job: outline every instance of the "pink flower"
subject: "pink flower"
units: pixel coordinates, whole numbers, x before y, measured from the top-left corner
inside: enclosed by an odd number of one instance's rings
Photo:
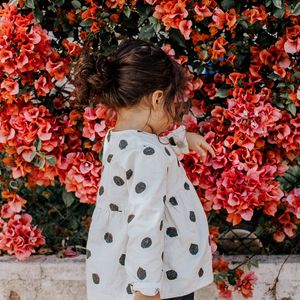
[[[236,285],[235,290],[239,290],[237,291],[242,294],[244,298],[252,298],[253,296],[253,292],[254,284],[256,283],[257,279],[257,278],[254,272],[252,271],[250,272],[242,275],[240,279],[238,281]]]
[[[288,205],[288,211],[294,213],[297,218],[300,219],[300,188],[295,188],[287,195],[286,200],[286,201]]]
[[[34,247],[37,247],[41,245],[45,244],[45,238],[41,235],[42,231],[41,229],[37,229],[36,226],[32,227],[31,225],[32,217],[28,214],[19,215],[21,214],[16,214],[12,217],[11,217],[7,223],[4,223],[2,230],[0,233],[0,249],[8,252],[8,254],[15,254],[17,258],[22,261],[29,257],[31,253],[35,253]]]
[[[188,40],[190,39],[190,35],[192,31],[191,27],[192,25],[192,21],[190,20],[182,20],[179,24],[179,29],[181,33],[187,41]]]

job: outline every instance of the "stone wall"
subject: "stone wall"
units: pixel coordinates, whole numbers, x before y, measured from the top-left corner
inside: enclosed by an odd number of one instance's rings
[[[83,255],[76,257],[60,259],[55,256],[31,256],[27,261],[21,262],[17,261],[14,256],[0,256],[0,300],[86,300],[85,291],[85,256]],[[258,261],[260,267],[252,269],[256,271],[258,279],[253,299],[258,300],[300,300],[300,256],[289,256],[285,263],[286,256],[257,256],[254,259]],[[213,284],[212,285],[196,292],[196,300],[213,300],[218,299],[217,292]],[[272,287],[280,269],[281,268],[276,291],[276,297],[267,291]],[[241,262],[246,258],[242,256],[226,257],[233,263]],[[235,300],[243,298],[235,297]]]

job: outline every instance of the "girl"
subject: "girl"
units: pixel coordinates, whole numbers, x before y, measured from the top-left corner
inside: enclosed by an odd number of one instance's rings
[[[107,57],[84,50],[76,66],[74,81],[78,103],[83,105],[100,103],[115,110],[118,116],[114,128],[110,128],[105,136],[102,157],[103,166],[96,204],[89,231],[87,245],[86,268],[87,300],[127,300],[194,299],[194,291],[213,282],[212,262],[207,219],[196,192],[177,156],[181,153],[188,153],[189,148],[198,152],[204,161],[208,152],[214,157],[214,151],[204,138],[195,133],[187,133],[183,124],[166,135],[166,131],[172,123],[180,120],[183,111],[185,86],[188,80],[181,66],[159,47],[150,42],[134,39],[128,39],[120,44],[113,56]]]

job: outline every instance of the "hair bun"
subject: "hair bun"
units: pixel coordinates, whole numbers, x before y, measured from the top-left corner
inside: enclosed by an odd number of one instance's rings
[[[114,78],[115,74],[115,69],[114,65],[111,60],[111,57],[109,57],[102,55],[95,55],[95,65],[97,73],[97,75],[101,78],[102,82],[102,88],[106,88],[105,87],[110,85]]]

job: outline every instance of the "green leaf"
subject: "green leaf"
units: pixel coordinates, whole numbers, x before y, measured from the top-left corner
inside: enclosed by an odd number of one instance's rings
[[[48,164],[52,166],[55,166],[56,164],[56,158],[52,155],[48,155],[45,157]]]
[[[171,39],[176,42],[182,47],[186,48],[185,40],[184,39],[180,32],[178,30],[171,28],[169,36],[170,38]]]
[[[222,98],[226,98],[228,95],[228,89],[224,89],[220,88],[215,95],[217,97]]]
[[[32,159],[33,160],[36,155],[36,152],[33,151],[30,155],[30,159],[29,157],[31,163]]]
[[[228,274],[228,282],[230,285],[234,285],[236,284],[235,271],[233,269],[229,269]]]
[[[293,11],[292,15],[299,16],[300,14],[300,2],[298,2],[294,8]]]
[[[276,87],[279,88],[286,87],[286,84],[282,82],[280,83],[278,83]]]
[[[107,18],[111,15],[109,13],[105,12],[101,12],[100,17],[103,19]],[[90,20],[95,21],[93,19]]]
[[[35,19],[39,21],[40,22],[42,22],[43,18],[43,14],[41,10],[40,11],[39,7],[35,7],[34,11],[33,12]]]
[[[129,18],[130,18],[131,12],[132,11],[128,8],[125,8],[123,11],[126,17]]]
[[[39,151],[40,150],[42,145],[41,140],[37,137],[34,142],[34,147]]]
[[[267,0],[265,4],[266,7],[269,7],[271,5],[272,1],[273,0]]]
[[[55,0],[55,5],[59,7],[60,7],[65,4],[65,0]]]
[[[273,14],[276,18],[281,19],[282,19],[285,13],[285,10],[284,9],[276,8],[275,8],[273,12]]]
[[[41,169],[42,168],[43,168],[45,164],[45,160],[46,159],[42,158],[38,161],[36,161],[32,164],[35,164],[33,165]],[[38,153],[35,154],[40,155]]]
[[[33,0],[26,0],[25,6],[29,8],[34,9],[35,7],[35,1]]]
[[[229,10],[231,8],[235,7],[235,1],[233,0],[223,0],[221,3],[222,8],[225,10]]]
[[[80,22],[82,23],[78,24],[83,27],[87,27],[91,26],[91,25],[93,21],[93,19],[91,18],[87,18],[89,19],[86,19]]]
[[[141,27],[138,37],[141,39],[149,40],[150,38],[154,36],[154,25],[152,24],[148,24],[150,25],[145,25],[142,27]]]
[[[280,78],[281,77],[273,72],[271,73],[268,75],[267,74],[267,78],[268,78],[274,81]]]
[[[75,0],[74,0],[71,2],[74,8],[79,9],[81,8],[81,3],[79,1]]]
[[[288,103],[287,109],[295,118],[296,115],[296,105],[295,107],[294,103],[290,103],[289,105]]]
[[[272,0],[274,6],[280,9],[282,8],[282,0]]]
[[[64,188],[63,190],[62,197],[64,202],[66,206],[66,207],[70,207],[73,203],[75,199],[75,197],[73,193],[71,192],[67,192]]]

